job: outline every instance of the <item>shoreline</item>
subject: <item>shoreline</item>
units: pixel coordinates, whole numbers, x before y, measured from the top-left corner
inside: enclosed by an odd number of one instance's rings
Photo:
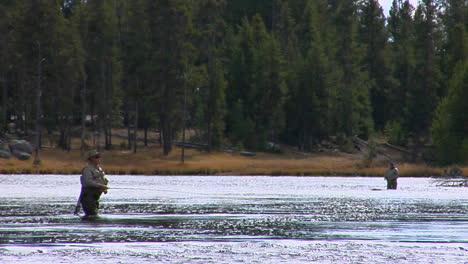
[[[211,174],[114,174],[106,172],[106,176],[130,176],[153,177],[164,177],[168,176],[175,177],[194,176],[213,177],[294,177],[327,178],[339,177],[352,178],[382,178],[383,180],[384,175],[339,175],[341,174],[333,175],[282,175],[260,174]],[[19,175],[29,175],[44,176],[51,175],[74,176],[78,176],[82,174],[78,173],[4,173],[0,172],[0,175],[12,175],[10,176]],[[399,178],[440,178],[444,176],[429,176],[421,175],[419,176],[405,175],[403,176],[399,176]]]
[[[180,149],[176,148],[169,156],[163,156],[160,149],[142,150],[136,153],[126,150],[115,150],[102,152],[101,166],[108,175],[175,176],[183,175],[226,176],[283,176],[306,177],[383,177],[388,161],[383,159],[366,160],[363,153],[350,154],[342,153],[312,153],[306,157],[289,154],[258,153],[252,157],[247,157],[242,155],[222,152],[208,152],[190,149],[186,150],[185,163],[180,162]],[[27,161],[12,160],[0,160],[0,174],[19,174],[64,175],[81,174],[81,169],[86,165],[86,161],[82,158],[79,150],[73,150],[69,152],[56,149],[46,149],[40,152],[41,162],[37,165],[33,165],[33,158]],[[433,167],[420,163],[410,163],[401,161],[396,163],[400,171],[400,177],[435,177],[444,175],[445,167]],[[468,175],[468,166],[459,167],[464,175]]]

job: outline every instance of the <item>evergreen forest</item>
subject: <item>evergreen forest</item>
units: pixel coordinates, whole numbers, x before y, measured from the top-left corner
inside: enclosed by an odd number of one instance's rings
[[[171,153],[175,141],[180,141],[186,129],[192,132],[191,140],[206,144],[208,150],[228,146],[238,149],[269,152],[275,144],[286,144],[304,151],[313,151],[320,142],[339,137],[345,140],[355,136],[366,140],[377,134],[386,136],[390,143],[418,152],[429,148],[432,161],[442,165],[467,163],[468,156],[468,2],[464,0],[420,0],[416,7],[406,0],[394,0],[389,15],[385,15],[377,0],[27,0],[0,0],[0,131],[5,136],[12,132],[25,138],[55,133],[62,148],[69,149],[72,135],[80,130],[84,150],[86,133],[100,133],[104,149],[114,148],[112,130],[118,128],[128,128],[129,139],[134,129],[159,131],[164,155]]]

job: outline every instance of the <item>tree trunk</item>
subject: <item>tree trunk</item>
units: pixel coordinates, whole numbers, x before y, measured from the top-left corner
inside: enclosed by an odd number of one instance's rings
[[[86,112],[86,94],[87,82],[86,77],[83,77],[83,87],[81,97],[82,102],[81,107],[82,116],[81,117],[81,143],[80,150],[82,159],[83,158],[85,157],[85,150],[86,146],[85,139],[85,132]]]
[[[138,134],[137,136],[138,128],[138,103],[136,100],[135,105],[135,116],[134,125],[133,142],[133,152],[136,153],[137,151],[137,142]]]
[[[3,125],[3,132],[6,133],[7,131],[7,115],[8,103],[7,99],[8,93],[8,87],[7,72],[6,70],[3,74],[3,80],[2,103],[2,107]]]
[[[147,123],[145,123],[144,132],[144,144],[146,148],[148,145],[148,128]]]
[[[41,116],[41,103],[42,91],[41,82],[42,64],[43,60],[41,52],[41,44],[42,43],[38,42],[38,57],[37,74],[38,74],[37,78],[37,82],[36,115],[36,142],[35,153],[34,164],[39,164],[40,162],[39,154],[39,150],[41,146],[41,134],[40,136],[41,126],[40,122]]]
[[[210,51],[208,66],[209,77],[208,84],[209,90],[208,101],[210,105],[213,101],[213,95],[215,87],[213,87],[214,80],[215,76],[213,76],[213,56],[211,52]],[[213,143],[212,136],[213,129],[212,122],[213,112],[208,110],[207,115],[207,141],[208,145],[207,146],[207,150],[210,152],[212,148]],[[210,45],[214,45],[212,41]]]
[[[101,135],[102,123],[103,122],[101,118],[99,118],[96,123],[95,136],[95,148],[97,151],[101,151],[101,146],[100,139]]]
[[[166,113],[162,113],[162,119],[161,117],[162,127],[162,131],[161,129],[163,148],[163,155],[168,156],[172,149],[172,145],[171,140],[172,142],[171,128],[169,118],[169,113],[165,112]]]
[[[182,119],[183,117],[182,124],[183,122],[182,139],[182,145],[181,158],[181,162],[184,163],[185,159],[185,139],[186,121],[186,116],[187,92],[187,78],[185,78],[184,83],[184,89],[183,114]]]
[[[106,107],[106,113],[107,111],[106,120],[106,125],[108,133],[108,138],[107,140],[108,144],[107,149],[110,150],[112,149],[112,111],[113,107],[112,103],[114,84],[113,80],[114,76],[114,68],[113,70],[114,64],[110,63],[109,67],[108,76],[108,80],[109,84],[107,86],[107,95],[106,100],[107,98]]]
[[[131,150],[132,146],[131,124],[130,111],[128,109],[130,107],[125,107],[127,108],[127,149],[130,150]]]
[[[68,117],[67,118],[67,152],[69,152],[71,151],[72,137],[72,132],[71,134],[72,126],[72,121],[70,116]]]
[[[162,81],[161,88],[163,92],[163,103],[161,117],[161,129],[163,148],[163,155],[168,156],[172,149],[172,137],[171,120],[171,116],[170,101],[172,100],[168,86],[166,81]]]
[[[128,145],[127,147],[129,151],[132,147],[132,139],[131,130],[131,126],[130,111],[127,111],[127,140]]]

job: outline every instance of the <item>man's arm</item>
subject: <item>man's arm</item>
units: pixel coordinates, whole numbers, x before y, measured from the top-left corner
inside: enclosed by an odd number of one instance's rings
[[[389,174],[389,170],[387,169],[384,174],[384,179],[388,180],[388,179],[390,175]]]
[[[99,188],[103,189],[103,188],[107,189],[107,186],[100,183],[96,181],[91,170],[89,168],[85,168],[82,173],[81,179],[82,181],[83,186],[86,187]]]

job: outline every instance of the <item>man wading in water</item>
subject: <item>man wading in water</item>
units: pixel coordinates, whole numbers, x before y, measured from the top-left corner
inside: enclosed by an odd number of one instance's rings
[[[89,218],[94,218],[98,216],[99,202],[100,197],[102,193],[107,194],[108,189],[107,185],[109,181],[105,176],[103,169],[99,166],[100,160],[100,153],[94,150],[89,153],[88,158],[88,165],[83,168],[81,178],[81,184],[82,186],[80,196],[74,213],[78,215],[81,205],[85,213],[84,219]]]
[[[390,165],[386,172],[385,171],[384,178],[386,179],[387,183],[387,189],[397,189],[397,179],[399,176],[399,172],[394,163],[390,161]]]

